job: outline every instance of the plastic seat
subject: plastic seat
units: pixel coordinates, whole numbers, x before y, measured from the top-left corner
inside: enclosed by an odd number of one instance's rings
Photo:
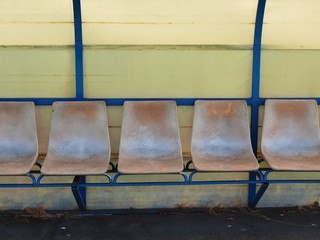
[[[131,101],[124,103],[124,109],[121,134],[121,138],[119,155],[118,170],[120,173],[127,174],[166,173],[180,173],[183,169],[183,162],[180,139],[176,103],[173,101]]]
[[[42,174],[49,175],[91,175],[102,174],[107,171],[110,158],[110,146],[106,107],[105,102],[54,102],[53,109],[49,143],[48,152],[41,170]]]
[[[24,175],[30,172],[37,159],[38,153],[38,146],[36,126],[35,115],[35,108],[33,102],[1,102],[0,105],[0,175]]]
[[[245,101],[238,100],[232,101],[198,100],[195,104],[192,136],[191,149],[192,160],[196,170],[201,171],[254,171],[258,169],[259,165],[253,153],[251,144],[247,109],[247,105]]]
[[[317,102],[313,100],[266,100],[264,118],[261,148],[263,158],[267,161],[271,168],[275,170],[306,171],[320,171],[320,145],[319,128],[318,109]]]

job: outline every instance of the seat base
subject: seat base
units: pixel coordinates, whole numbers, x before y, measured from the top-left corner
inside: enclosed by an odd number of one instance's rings
[[[87,159],[79,162],[79,159],[66,158],[48,157],[45,160],[41,169],[41,173],[45,175],[100,175],[106,173],[108,169],[109,161],[109,156],[101,156],[94,158]]]
[[[155,174],[162,173],[162,174],[169,173],[178,173],[182,172],[184,168],[183,165],[183,159],[181,158],[174,158],[163,160],[151,160],[131,159],[127,159],[121,158],[123,159],[119,159],[118,169],[118,173],[119,172],[123,174]]]
[[[14,159],[14,161],[2,160],[1,158],[0,163],[1,166],[0,171],[0,175],[4,176],[17,175],[25,175],[30,172],[37,159],[37,155],[32,156],[27,158],[22,158]]]
[[[290,155],[283,156],[285,155],[270,156],[265,154],[261,154],[263,155],[263,159],[268,163],[271,169],[281,171],[320,171],[320,155],[318,156],[288,156]]]
[[[253,155],[237,156],[235,157],[234,155],[230,156],[225,156],[221,157],[217,156],[193,156],[192,160],[195,168],[197,171],[216,172],[220,172],[247,171],[255,171],[259,169],[259,165],[254,155],[252,154]]]

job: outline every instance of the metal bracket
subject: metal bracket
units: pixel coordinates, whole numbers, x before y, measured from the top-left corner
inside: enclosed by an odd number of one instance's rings
[[[254,181],[256,180],[257,174],[256,172],[250,172],[249,174],[249,178],[250,184],[249,182],[248,199],[248,204],[249,208],[255,208],[258,203],[269,186],[269,183],[264,181],[264,178],[259,180],[263,181],[260,186],[257,192],[256,190],[257,184],[252,181]]]
[[[84,186],[72,186],[71,189],[77,203],[79,210],[86,210],[86,187]],[[75,176],[73,182],[73,184],[77,184],[75,185],[81,184],[85,184],[86,182],[86,177],[84,176]]]

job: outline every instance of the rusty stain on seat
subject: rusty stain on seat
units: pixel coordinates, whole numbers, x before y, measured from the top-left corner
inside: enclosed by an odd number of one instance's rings
[[[38,154],[38,145],[35,116],[35,107],[33,102],[1,102],[0,105],[0,175],[24,175],[29,173],[36,161]]]
[[[124,109],[121,133],[121,138],[119,155],[118,172],[126,174],[161,173],[180,173],[183,169],[183,162],[177,113],[177,107],[175,101],[129,101],[124,103]]]
[[[229,101],[221,100],[217,101],[213,100],[198,100],[195,104],[193,125],[191,147],[192,160],[195,168],[199,171],[253,171],[258,169],[259,165],[253,153],[250,138],[250,134],[247,107],[246,101],[236,100]]]
[[[319,127],[318,108],[316,100],[266,100],[265,107],[261,148],[262,156],[269,164],[272,169],[277,170],[308,171],[320,171],[320,144]]]
[[[53,109],[49,142],[48,153],[41,169],[41,173],[48,175],[89,175],[102,174],[107,171],[110,158],[110,145],[106,106],[104,102],[54,102]]]

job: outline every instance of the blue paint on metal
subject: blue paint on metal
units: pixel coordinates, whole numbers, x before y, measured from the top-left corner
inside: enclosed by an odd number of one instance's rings
[[[3,102],[34,102],[36,106],[37,105],[51,105],[56,101],[74,101],[77,99],[73,98],[0,98],[0,101]]]
[[[265,179],[261,169],[257,170],[259,171],[251,172],[249,172],[249,180],[250,182],[248,186],[248,204],[249,208],[255,208],[257,204],[263,195],[266,190],[267,190],[268,186],[267,187],[264,181]],[[261,183],[260,187],[259,188],[257,192],[257,183]],[[259,182],[255,182],[258,176]]]
[[[108,106],[122,106],[125,101],[158,101],[169,100],[176,101],[177,105],[186,106],[193,106],[196,100],[245,100],[249,106],[252,105],[252,98],[118,98],[85,98],[81,99],[71,98],[0,98],[0,102],[33,102],[37,105],[42,106],[48,106],[52,104],[57,101],[105,101]],[[264,105],[266,99],[281,99],[288,100],[292,99],[303,100],[316,100],[320,106],[320,98],[309,98],[259,98],[259,105]]]
[[[265,182],[261,184],[257,193],[250,199],[249,198],[248,204],[249,208],[255,208],[258,203],[267,189],[268,189],[269,185],[269,183],[265,183]]]
[[[131,174],[125,174],[117,173],[113,178],[112,185],[133,186],[158,186],[162,184],[165,185],[171,184],[176,185],[187,184],[189,180],[188,176],[185,173],[181,172],[177,174],[168,174],[171,175],[179,175],[183,177],[183,182],[179,181],[175,182],[120,182],[119,184],[118,179],[122,176],[128,176]],[[146,175],[144,176],[151,175],[157,175],[155,174],[139,174],[142,175]],[[145,185],[146,184],[148,185]],[[152,185],[149,185],[150,184]]]
[[[253,183],[249,183],[248,188],[248,201],[250,207],[250,203],[253,202],[256,194],[256,187],[257,185],[254,181]],[[249,172],[249,180],[252,181],[256,180],[256,176],[255,172]]]
[[[108,180],[110,184],[113,182],[112,178],[109,174],[105,173],[104,176],[107,177]],[[113,166],[114,166],[114,165],[113,164]]]
[[[51,105],[54,103],[52,102],[61,101],[105,101],[108,106],[122,106],[125,101],[162,101],[169,100],[176,101],[177,105],[188,106],[193,106],[196,100],[245,100],[249,106],[250,104],[251,106],[251,99],[249,98],[84,98],[80,99],[72,98],[0,98],[0,102],[8,102],[12,101],[19,102],[34,102],[36,106],[37,105]]]
[[[122,98],[120,99],[89,99],[92,100],[102,100],[107,102],[105,103],[109,106],[121,106],[126,101],[160,101],[171,100],[176,102],[177,104],[178,105],[193,106],[196,100],[243,100],[247,101],[247,105],[251,105],[251,99],[249,98]]]
[[[86,182],[86,177],[84,176],[76,176],[75,175],[73,183],[76,185],[71,187],[72,192],[76,200],[79,210],[85,210],[86,208],[86,187],[80,185],[84,185]]]
[[[260,72],[261,54],[261,50],[262,32],[264,15],[266,0],[259,0],[257,8],[255,27],[254,37],[253,54],[252,79],[252,93],[251,116],[251,138],[253,151],[257,156],[258,133],[259,107],[260,103],[259,97],[260,99]]]
[[[186,168],[184,169],[188,171],[192,169],[190,169],[191,164],[193,164],[192,160],[189,160],[186,165],[185,167]]]
[[[32,180],[32,184],[33,186],[37,186],[37,181],[34,175],[30,173],[26,174],[26,176],[27,176]]]
[[[84,95],[83,73],[83,49],[82,32],[82,28],[81,9],[81,5],[80,0],[73,0],[74,25],[75,47],[75,57],[76,87],[76,99],[79,100],[83,99]]]

